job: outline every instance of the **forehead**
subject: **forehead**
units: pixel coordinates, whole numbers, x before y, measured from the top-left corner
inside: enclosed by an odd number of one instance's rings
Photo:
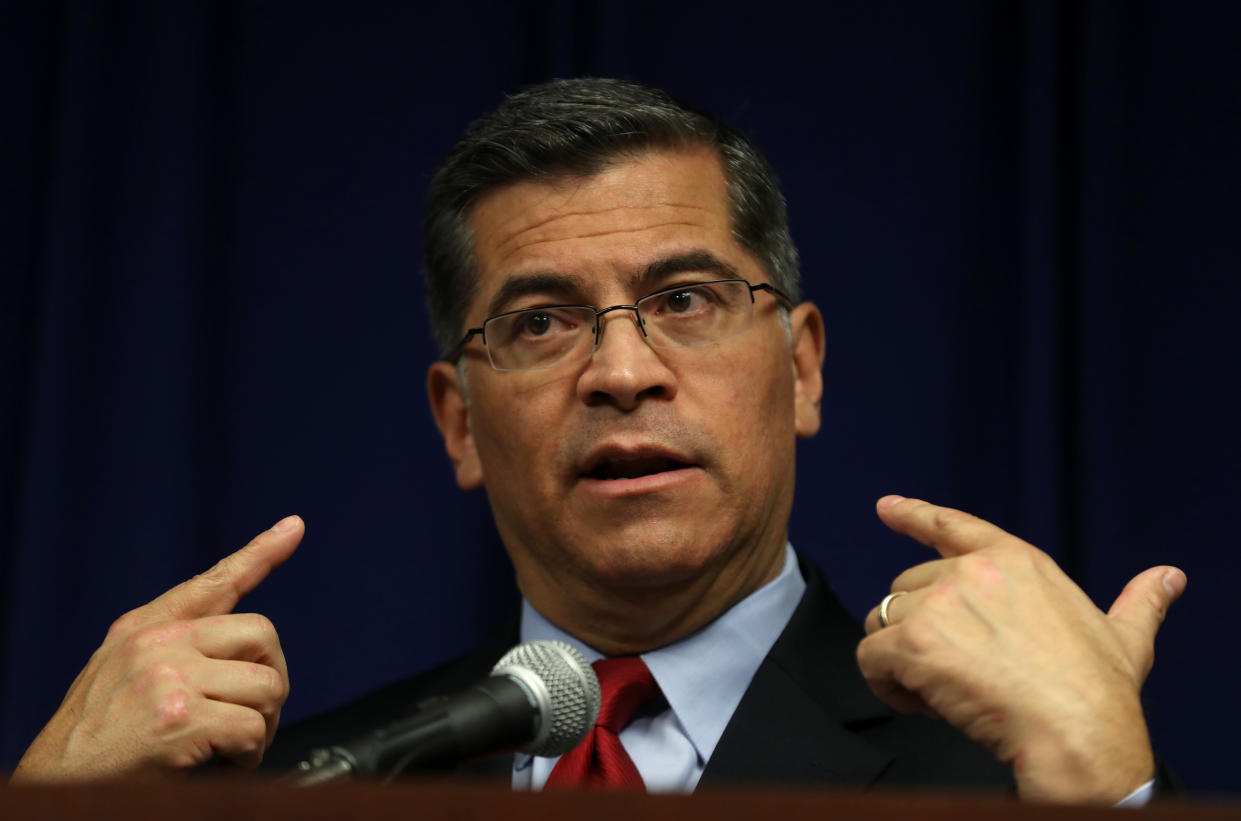
[[[619,277],[628,278],[660,257],[704,250],[740,271],[752,270],[747,255],[732,237],[726,182],[716,151],[708,147],[690,150],[653,151],[610,165],[592,176],[516,183],[491,193],[477,202],[470,214],[479,277],[476,302],[485,303],[502,283],[513,277],[555,274],[581,281],[584,291],[605,288]]]

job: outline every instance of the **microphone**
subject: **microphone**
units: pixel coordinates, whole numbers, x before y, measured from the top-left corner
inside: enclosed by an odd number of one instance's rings
[[[591,666],[577,649],[561,641],[539,640],[516,645],[497,662],[488,678],[463,692],[426,703],[414,715],[341,744],[315,749],[288,777],[296,785],[307,786],[364,775],[390,778],[410,768],[446,768],[467,760],[519,749],[537,756],[558,756],[572,749],[585,737],[597,718],[601,700],[599,682]]]

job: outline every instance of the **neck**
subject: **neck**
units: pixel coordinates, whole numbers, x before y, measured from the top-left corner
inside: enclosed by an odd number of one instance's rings
[[[645,587],[608,584],[606,580],[563,580],[546,573],[540,566],[517,567],[517,581],[524,597],[548,620],[606,656],[635,655],[673,643],[705,626],[740,601],[777,577],[783,568],[786,540],[783,534],[777,542],[736,554],[718,568],[709,568],[685,580]]]

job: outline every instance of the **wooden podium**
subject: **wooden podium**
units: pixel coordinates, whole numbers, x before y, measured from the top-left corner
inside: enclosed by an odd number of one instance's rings
[[[495,785],[474,785],[459,781],[402,783],[398,785],[358,784],[301,788],[261,781],[197,780],[171,784],[122,783],[67,787],[0,787],[0,820],[21,821],[25,819],[157,821],[316,821],[320,819],[502,819],[516,821],[777,821],[856,819],[863,821],[980,821],[995,819],[1123,819],[1128,812],[1137,812],[1142,818],[1193,821],[1213,819],[1241,819],[1241,805],[1164,803],[1139,811],[1101,808],[1022,805],[1010,800],[944,794],[862,793],[741,789],[718,789],[687,796],[576,792],[516,793]]]

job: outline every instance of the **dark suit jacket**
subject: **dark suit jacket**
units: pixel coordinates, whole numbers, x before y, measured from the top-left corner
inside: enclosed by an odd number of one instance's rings
[[[738,783],[806,785],[1011,789],[1011,775],[988,752],[943,722],[895,714],[872,694],[856,665],[855,650],[864,633],[830,591],[816,568],[803,558],[800,565],[808,587],[790,621],[757,672],[705,768],[700,787]],[[506,631],[473,652],[426,673],[392,684],[348,705],[281,730],[264,760],[264,769],[290,769],[313,748],[343,741],[412,713],[422,700],[462,690],[486,676],[496,661],[518,640],[515,621]],[[461,767],[461,774],[509,778],[513,759],[507,755]]]

